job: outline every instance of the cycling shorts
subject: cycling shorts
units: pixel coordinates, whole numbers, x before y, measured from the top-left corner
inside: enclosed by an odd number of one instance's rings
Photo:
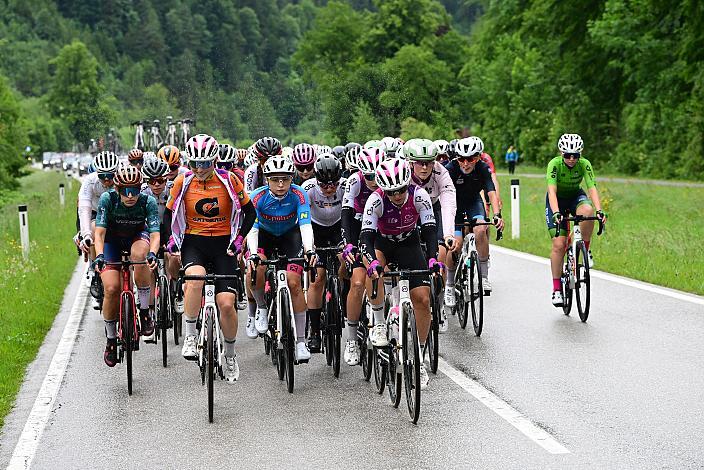
[[[387,264],[391,263],[396,264],[399,269],[405,269],[416,270],[429,269],[420,243],[421,242],[416,231],[412,235],[400,242],[393,241],[383,237],[377,237],[375,241],[375,249],[380,251],[384,255]],[[412,276],[409,281],[409,286],[411,290],[417,287],[430,286],[430,282],[428,276]]]
[[[437,232],[437,237],[439,245],[445,247],[444,238],[443,227],[441,206],[438,200],[433,206],[433,211],[436,224]]]
[[[265,230],[259,227],[259,244],[258,253],[263,255],[268,258],[272,257],[275,251],[277,251],[288,258],[299,258],[303,256],[303,246],[300,232],[300,228],[297,225],[292,228],[280,236],[276,236]],[[303,271],[303,263],[299,261],[287,264],[287,271],[302,275]]]
[[[458,208],[455,218],[455,236],[462,236],[463,225],[466,219],[468,221],[473,219],[484,220],[487,214],[485,205],[480,195],[477,194],[473,200],[463,204],[462,208]]]
[[[578,207],[584,204],[592,205],[591,201],[583,190],[581,188],[576,195],[566,198],[557,197],[559,210],[564,215],[576,215],[576,211]],[[552,219],[553,215],[553,212],[550,206],[548,196],[546,193],[546,208],[545,206],[546,224],[548,229],[553,237],[555,236],[555,231],[556,226]],[[568,227],[566,222],[562,222],[560,229],[560,236],[566,236],[568,231]]]
[[[339,221],[331,226],[322,226],[312,222],[315,244],[316,248],[321,248],[336,247],[340,245],[342,241],[341,222]],[[318,256],[318,267],[325,267],[329,253],[320,253]]]
[[[121,256],[123,251],[131,252],[131,248],[134,243],[143,242],[149,244],[150,239],[149,232],[143,231],[132,237],[119,237],[113,238],[104,242],[104,250],[103,250],[105,261],[109,263],[121,262]],[[106,266],[105,270],[120,270],[120,266]]]
[[[237,258],[226,255],[230,240],[230,235],[216,236],[209,236],[190,234],[185,234],[181,249],[181,259],[183,268],[187,268],[190,266],[201,266],[219,275],[232,275],[237,274]],[[216,280],[215,285],[216,293],[225,292],[236,293],[237,280]]]

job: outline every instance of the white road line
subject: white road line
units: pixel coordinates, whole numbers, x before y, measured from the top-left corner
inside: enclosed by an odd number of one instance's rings
[[[704,297],[679,291],[632,279],[596,270],[590,270],[591,276],[630,287],[635,288],[670,297],[679,300],[690,302],[695,304],[704,305]],[[491,250],[504,254],[547,265],[550,263],[549,259],[499,246],[492,245]]]
[[[52,410],[66,370],[76,339],[88,296],[88,290],[82,279],[78,284],[78,291],[61,338],[53,357],[46,375],[7,468],[12,470],[26,469],[30,468],[40,440]],[[85,271],[85,266],[84,262],[79,262],[78,270]]]
[[[468,377],[463,373],[452,366],[440,357],[438,369],[488,408],[517,429],[527,437],[539,445],[551,454],[567,454],[571,452],[544,430],[534,424],[527,418],[510,405],[485,388],[475,380]]]

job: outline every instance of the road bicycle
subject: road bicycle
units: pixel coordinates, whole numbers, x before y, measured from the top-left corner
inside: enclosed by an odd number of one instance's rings
[[[271,354],[272,364],[276,366],[279,380],[286,380],[288,393],[293,393],[294,385],[294,364],[308,363],[308,360],[297,361],[295,355],[297,334],[291,296],[287,283],[288,275],[286,268],[289,263],[305,262],[305,258],[288,258],[275,252],[270,259],[262,259],[257,262],[266,266],[265,279],[265,296],[269,310],[269,328],[264,335],[265,354]],[[253,286],[256,282],[256,275],[251,275]]]
[[[571,313],[573,293],[576,291],[577,306],[580,320],[585,323],[589,317],[590,301],[590,272],[588,251],[583,241],[579,224],[584,221],[599,220],[599,226],[597,235],[601,235],[604,228],[603,222],[597,217],[577,215],[573,217],[564,217],[563,222],[566,226],[568,235],[567,242],[567,249],[564,256],[563,271],[561,277],[561,281],[563,300],[563,311],[566,316]],[[556,229],[556,236],[559,235],[560,225]],[[570,231],[569,222],[573,223],[572,231]]]
[[[145,150],[144,131],[144,122],[140,121],[136,121],[131,123],[132,126],[136,126],[134,144],[133,148],[141,150]]]
[[[190,137],[190,126],[193,125],[195,126],[195,120],[190,119],[186,118],[176,122],[180,125],[180,135],[181,149],[185,149],[187,143]]]
[[[167,367],[167,337],[168,329],[172,327],[173,323],[172,316],[172,299],[163,256],[161,251],[157,260],[158,266],[154,273],[155,279],[155,288],[154,292],[156,316],[156,328],[154,337],[157,343],[161,340],[162,350],[162,363],[163,367]]]
[[[439,358],[439,323],[441,319],[441,314],[443,307],[444,282],[442,276],[432,276],[430,286],[431,290],[430,295],[431,321],[431,326],[428,335],[423,353],[423,357],[428,353],[430,368],[433,373],[437,374]]]
[[[139,318],[137,311],[133,287],[132,273],[131,266],[147,264],[146,261],[135,262],[130,260],[130,253],[126,251],[121,251],[121,261],[106,263],[106,266],[110,266],[119,267],[122,283],[119,306],[119,315],[117,329],[118,362],[122,362],[124,358],[126,362],[128,389],[128,394],[132,396],[133,384],[133,351],[139,350]]]
[[[208,418],[210,423],[213,423],[214,405],[214,382],[216,374],[222,381],[224,377],[223,365],[224,361],[224,351],[223,338],[219,320],[219,312],[216,301],[215,282],[219,280],[235,280],[239,276],[230,274],[226,275],[213,274],[209,266],[206,275],[183,275],[183,281],[204,281],[202,305],[197,322],[199,331],[197,348],[198,352],[198,365],[200,369],[202,385],[205,385],[207,378]]]
[[[483,328],[483,298],[485,294],[482,285],[482,279],[479,272],[479,257],[476,248],[476,240],[472,229],[477,226],[489,226],[495,224],[485,221],[481,222],[475,219],[463,224],[470,231],[464,236],[461,253],[456,259],[455,290],[456,303],[454,309],[461,328],[466,328],[470,307],[473,327],[476,336],[480,336]],[[496,240],[500,240],[502,236],[502,231],[497,231]],[[453,253],[453,257],[458,255]]]
[[[176,146],[178,143],[176,123],[173,120],[173,116],[167,116],[167,130],[166,134],[165,143],[169,145]]]
[[[162,145],[163,144],[163,140],[160,134],[160,120],[154,119],[150,131],[150,147],[153,152],[157,152]]]
[[[326,262],[324,266],[327,274],[327,278],[323,292],[323,306],[321,314],[321,341],[325,354],[327,365],[332,366],[334,377],[339,377],[340,369],[341,348],[343,319],[343,313],[340,295],[340,281],[338,274],[340,263],[337,255],[342,251],[339,247],[327,247],[325,248],[316,248],[316,251],[319,255],[327,253]]]

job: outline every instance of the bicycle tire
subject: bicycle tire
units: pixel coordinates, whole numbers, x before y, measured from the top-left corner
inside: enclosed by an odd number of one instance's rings
[[[416,327],[414,309],[406,307],[402,328],[404,339],[402,350],[403,358],[403,373],[407,404],[410,418],[415,425],[420,417],[421,394],[420,385],[420,355],[419,340]]]
[[[474,332],[477,337],[481,335],[483,327],[483,298],[484,294],[481,276],[479,272],[479,263],[477,251],[473,251],[471,255],[470,287],[471,297],[471,307]],[[473,292],[474,279],[476,275],[477,283],[477,293]]]
[[[289,393],[293,393],[295,381],[294,370],[294,353],[296,339],[293,334],[293,328],[291,322],[291,314],[288,303],[289,299],[288,292],[286,289],[280,290],[280,298],[282,309],[281,313],[283,322],[282,323],[285,334],[283,341],[285,361],[284,365],[287,388]]]
[[[387,347],[388,356],[387,381],[387,387],[390,400],[393,407],[398,408],[401,398],[402,374],[398,369],[398,364],[396,352],[396,342],[394,338]]]
[[[435,374],[437,373],[439,358],[439,317],[442,303],[440,300],[438,292],[442,292],[440,285],[440,279],[438,275],[433,281],[431,285],[431,325],[426,343],[426,349],[428,353],[431,371]]]
[[[563,273],[561,277],[561,282],[563,298],[563,312],[565,315],[569,315],[571,311],[572,306],[573,290],[570,286],[570,277],[571,269],[569,261],[571,253],[571,247],[568,248],[565,254],[565,258],[566,260],[564,264]]]
[[[208,387],[207,391],[208,399],[208,419],[211,424],[213,421],[214,395],[215,363],[214,358],[215,352],[214,321],[212,316],[215,312],[210,312],[210,315],[204,320],[206,321],[207,335],[206,339],[207,355],[205,367],[207,368],[207,373]]]
[[[373,361],[373,365],[375,382],[377,393],[381,395],[384,391],[386,383],[387,366],[385,365],[387,364],[380,356],[377,348],[372,346]]]
[[[330,318],[327,311],[327,302],[321,310],[321,317],[320,322],[321,326],[321,346],[324,350],[325,354],[326,366],[333,366],[333,347],[331,335]]]
[[[458,323],[462,329],[466,329],[469,311],[468,299],[465,298],[467,278],[466,274],[466,267],[460,266],[458,271],[459,277],[456,278],[455,291],[455,296],[456,302],[455,307],[455,311],[458,318]]]
[[[176,311],[175,306],[175,300],[177,296],[176,290],[181,288],[178,282],[170,281],[170,285],[173,286],[173,290],[170,290],[170,295],[172,300],[171,305],[175,307],[171,309],[173,326],[173,333],[174,341],[175,345],[179,345],[179,340],[181,332],[181,324],[182,318],[181,314]]]
[[[336,277],[331,277],[329,282],[330,286],[329,294],[330,300],[328,303],[331,307],[329,314],[333,320],[332,325],[332,330],[331,334],[332,338],[333,374],[335,378],[339,378],[340,373],[341,359],[342,325],[342,317],[341,306],[339,301],[337,279]]]
[[[128,386],[128,394],[131,396],[133,392],[133,359],[132,355],[133,351],[134,331],[135,331],[134,327],[135,309],[133,301],[129,294],[123,294],[122,303],[122,309],[121,313],[123,326],[123,347],[125,351],[127,380]]]
[[[168,354],[167,341],[168,319],[169,309],[169,297],[168,282],[165,276],[160,276],[158,286],[157,317],[161,332],[162,354],[162,364],[164,368],[167,367],[167,358]]]
[[[576,270],[576,292],[575,294],[579,316],[582,322],[586,322],[589,316],[590,304],[590,270],[588,260],[588,252],[583,242],[578,242],[578,245],[575,262]],[[581,298],[584,294],[584,299]]]
[[[369,319],[366,313],[367,305],[367,300],[365,296],[362,302],[358,328],[362,333],[362,337],[360,340],[360,359],[362,366],[363,377],[365,381],[370,381],[374,366],[372,362],[374,359],[372,350],[370,350],[368,342],[369,330]]]

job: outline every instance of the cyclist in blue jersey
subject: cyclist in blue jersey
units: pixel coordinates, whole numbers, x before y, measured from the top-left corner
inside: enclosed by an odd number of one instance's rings
[[[250,253],[250,274],[256,268],[256,283],[252,291],[257,304],[257,310],[254,322],[256,330],[260,333],[266,333],[268,326],[268,311],[264,295],[264,266],[258,266],[260,260],[271,256],[276,249],[289,258],[299,258],[305,253],[306,263],[309,267],[315,265],[316,257],[313,248],[313,230],[310,218],[310,206],[307,193],[299,186],[291,183],[296,169],[290,159],[282,156],[271,156],[264,165],[263,172],[268,184],[251,192],[251,199],[256,210],[257,218],[252,229],[246,237]],[[287,264],[288,284],[292,300],[297,335],[296,360],[301,361],[310,360],[310,352],[305,342],[305,332],[307,311],[306,300],[302,290],[301,279],[303,268],[302,263],[295,262]]]

